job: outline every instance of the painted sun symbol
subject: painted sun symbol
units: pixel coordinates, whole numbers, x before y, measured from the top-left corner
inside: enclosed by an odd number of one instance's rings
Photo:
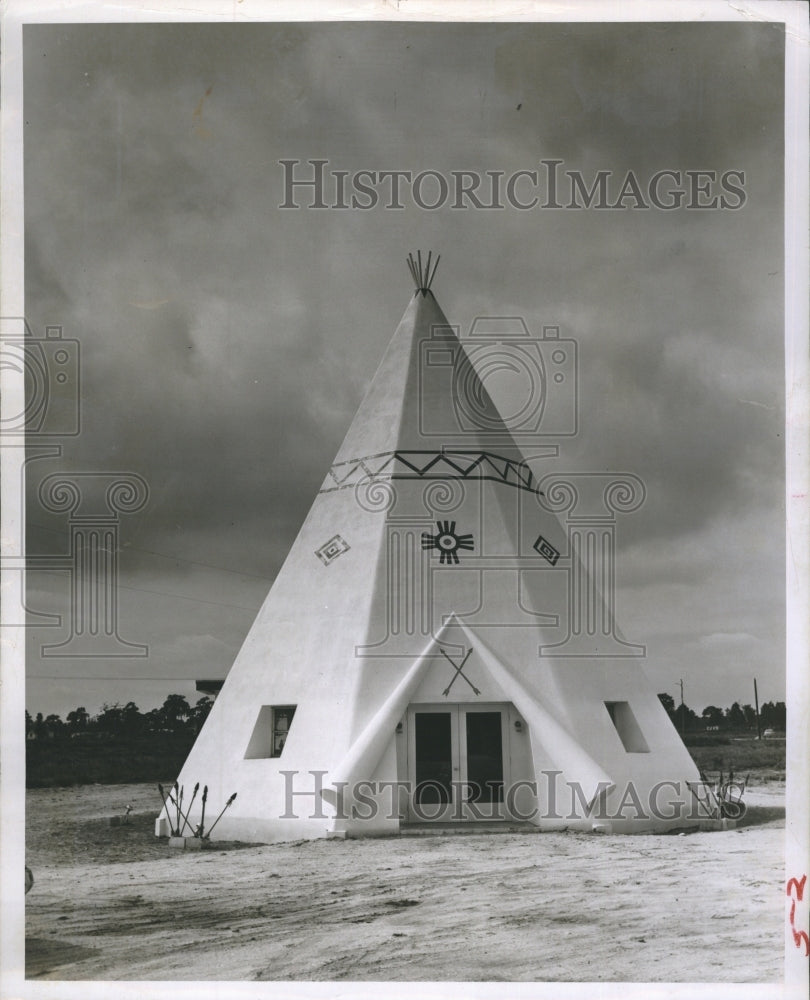
[[[462,549],[471,551],[474,547],[472,534],[455,534],[456,522],[436,521],[438,531],[434,536],[426,532],[422,534],[422,546],[423,550],[436,549],[440,554],[440,564],[459,564],[458,551]]]

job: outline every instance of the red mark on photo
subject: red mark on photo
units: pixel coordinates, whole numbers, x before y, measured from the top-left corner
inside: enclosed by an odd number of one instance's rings
[[[787,882],[786,893],[792,899],[789,918],[790,926],[795,946],[803,951],[805,956],[810,955],[810,940],[806,931],[796,929],[795,923],[796,903],[802,901],[807,878],[806,874],[799,879],[793,877]]]

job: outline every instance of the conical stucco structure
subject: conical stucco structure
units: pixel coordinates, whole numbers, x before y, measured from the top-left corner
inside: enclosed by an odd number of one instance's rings
[[[556,478],[553,468],[538,482],[522,453],[543,454],[539,439],[515,442],[484,387],[468,342],[460,339],[421,280],[329,472],[178,779],[181,786],[208,785],[208,817],[238,793],[217,827],[216,837],[261,841],[396,832],[412,824],[525,823],[548,829],[650,830],[704,821],[690,787],[700,776],[642,671],[638,648],[625,642],[614,626],[610,572],[612,535],[593,518],[571,515],[584,491]],[[516,342],[524,360],[536,357],[538,385],[546,394],[570,376],[568,344],[552,335],[549,343]],[[188,823],[200,821],[196,803]],[[157,832],[170,830],[163,816]]]

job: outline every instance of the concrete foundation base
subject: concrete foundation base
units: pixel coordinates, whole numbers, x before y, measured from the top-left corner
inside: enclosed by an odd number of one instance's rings
[[[484,821],[475,823],[413,823],[401,824],[399,836],[430,836],[463,835],[468,836],[490,834],[539,833],[540,829],[535,825],[528,822],[488,822]]]
[[[202,839],[194,837],[179,837],[171,836],[168,841],[169,847],[190,850],[200,850],[202,846]]]

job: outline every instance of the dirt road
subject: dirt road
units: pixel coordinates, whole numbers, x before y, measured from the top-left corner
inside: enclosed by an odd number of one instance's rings
[[[379,840],[329,841],[178,852],[152,836],[156,791],[146,786],[94,786],[88,789],[38,790],[28,793],[28,863],[34,870],[36,882],[27,899],[27,976],[42,979],[327,980],[777,982],[781,975],[783,947],[783,790],[771,788],[750,796],[753,824],[730,832],[634,837],[564,833],[391,838]],[[122,811],[132,801],[134,821],[127,827],[109,827],[106,817]]]

